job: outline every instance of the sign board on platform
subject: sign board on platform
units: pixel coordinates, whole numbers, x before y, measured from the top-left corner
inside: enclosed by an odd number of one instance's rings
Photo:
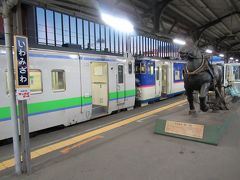
[[[170,133],[178,135],[186,136],[194,138],[202,139],[203,137],[204,129],[204,125],[196,124],[187,123],[174,121],[166,121],[165,130],[166,133]]]
[[[30,88],[29,69],[29,63],[28,44],[28,38],[24,36],[14,36],[14,62],[16,74],[15,78],[16,84],[16,91],[17,99],[20,100],[24,100],[29,99],[30,95]]]

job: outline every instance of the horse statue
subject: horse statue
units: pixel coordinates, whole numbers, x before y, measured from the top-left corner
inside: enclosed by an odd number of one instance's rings
[[[209,106],[207,100],[209,90],[210,91],[215,91],[216,104],[212,107],[220,109],[227,109],[227,107],[221,92],[222,89],[223,73],[222,67],[219,65],[211,65],[208,60],[208,58],[196,45],[192,44],[193,45],[187,45],[180,49],[180,55],[182,59],[187,60],[187,62],[183,72],[184,76],[184,83],[185,91],[189,104],[190,109],[189,114],[195,114],[196,112],[194,105],[193,91],[198,91],[199,93],[200,108],[203,112],[207,112],[209,110]]]

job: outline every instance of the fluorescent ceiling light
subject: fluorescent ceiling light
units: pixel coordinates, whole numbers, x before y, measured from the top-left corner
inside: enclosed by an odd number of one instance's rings
[[[209,49],[205,49],[207,50],[204,52],[211,54],[213,51]]]
[[[223,57],[224,57],[224,54],[221,54],[218,56]]]
[[[238,62],[240,60],[236,59],[235,61]]]
[[[134,31],[134,27],[131,22],[126,19],[121,18],[114,16],[104,13],[101,13],[101,17],[104,22],[108,25],[119,31],[123,32],[127,32],[130,33]]]
[[[235,58],[231,57],[228,59],[232,60]]]
[[[185,45],[187,43],[183,40],[179,39],[175,38],[174,40],[173,38],[173,42],[180,45]]]

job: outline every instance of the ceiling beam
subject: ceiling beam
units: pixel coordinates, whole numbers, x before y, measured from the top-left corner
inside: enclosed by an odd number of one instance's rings
[[[161,0],[163,1],[158,2],[160,1],[156,1],[154,2],[152,10],[153,10],[153,24],[154,28],[153,29],[154,33],[160,32],[159,31],[161,17],[163,13],[166,8],[173,0]]]
[[[197,39],[201,38],[202,33],[209,28],[221,22],[222,22],[222,20],[236,14],[240,14],[240,12],[236,11],[238,12],[232,12],[221,17],[206,24],[195,29],[193,32],[195,34],[195,38]]]

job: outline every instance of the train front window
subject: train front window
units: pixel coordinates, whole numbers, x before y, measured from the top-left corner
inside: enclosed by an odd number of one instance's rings
[[[140,72],[140,64],[136,63],[135,66],[135,74],[139,74]]]
[[[145,74],[146,72],[146,64],[145,63],[141,63],[140,66],[140,72],[141,74]]]
[[[151,75],[155,74],[154,73],[154,65],[152,64],[148,64],[148,73]]]

